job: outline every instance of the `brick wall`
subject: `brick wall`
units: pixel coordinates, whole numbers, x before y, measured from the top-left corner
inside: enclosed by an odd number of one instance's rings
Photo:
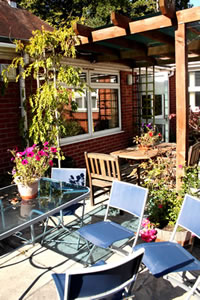
[[[12,149],[20,144],[20,140],[19,131],[20,109],[20,95],[19,84],[15,82],[10,82],[6,90],[4,87],[4,83],[0,80],[0,87],[1,91],[0,96],[0,174],[4,173],[11,168],[11,155],[8,149]],[[10,63],[7,61],[0,61],[0,63]]]

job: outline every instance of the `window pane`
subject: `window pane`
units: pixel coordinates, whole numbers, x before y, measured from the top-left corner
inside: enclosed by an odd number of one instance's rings
[[[118,77],[117,75],[107,74],[102,74],[94,73],[92,74],[91,75],[91,82],[94,83],[118,83]]]
[[[151,95],[142,95],[142,118],[148,118],[152,117],[151,108]]]
[[[92,109],[93,127],[94,132],[96,132],[102,130],[110,129],[114,128],[119,127],[119,121],[118,100],[118,90],[116,89],[97,89],[96,92],[96,109],[93,111]],[[92,99],[92,101],[95,101],[94,96],[93,94]]]
[[[155,95],[155,116],[163,115],[162,114],[162,95]]]
[[[200,71],[196,71],[195,74],[195,86],[200,86]]]
[[[78,106],[75,110],[73,109],[72,109],[71,105],[67,105],[62,109],[61,116],[65,130],[62,134],[62,138],[66,137],[70,137],[88,133],[88,112],[86,102],[86,96],[85,94],[81,95],[79,93],[75,93],[75,102],[76,102]]]
[[[200,92],[196,92],[195,95],[195,105],[200,107]]]

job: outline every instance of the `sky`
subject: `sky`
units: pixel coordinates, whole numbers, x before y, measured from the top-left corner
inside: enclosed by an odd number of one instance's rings
[[[200,0],[190,0],[190,4],[193,4],[193,6],[200,6]]]

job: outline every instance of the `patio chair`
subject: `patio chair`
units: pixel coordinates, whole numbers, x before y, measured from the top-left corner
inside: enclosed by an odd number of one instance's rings
[[[188,154],[188,166],[193,166],[199,163],[200,153],[200,142],[195,143],[194,145],[190,146]]]
[[[86,240],[89,249],[89,253],[86,259],[86,263],[87,263],[92,254],[95,247],[108,248],[119,253],[127,255],[127,250],[126,252],[122,249],[113,244],[118,241],[134,239],[133,246],[136,244],[139,234],[146,201],[148,193],[147,189],[136,185],[124,182],[117,181],[113,181],[110,197],[107,207],[106,213],[103,221],[81,227],[80,229],[76,231],[80,236]],[[123,225],[118,224],[109,220],[108,217],[109,209],[112,207],[128,213],[138,219],[138,223],[135,230],[131,230]],[[90,244],[93,244],[90,250]]]
[[[69,227],[64,225],[64,221],[63,217],[66,216],[76,216],[80,222],[80,226],[77,227],[79,227],[83,225],[84,212],[85,204],[85,200],[81,203],[79,202],[72,205],[54,214],[53,217],[56,217],[58,221],[56,225],[56,223],[52,217],[48,217],[45,223],[45,225],[43,235],[44,236],[46,235],[49,218],[51,220],[53,224],[57,227],[61,227],[66,230],[70,232]],[[84,168],[52,168],[51,178],[56,180],[78,185],[82,185],[82,186],[86,185],[86,169]],[[82,205],[82,213],[80,217],[76,212]],[[61,187],[62,191],[62,195],[64,195],[65,194],[63,185]],[[53,240],[52,238],[49,240],[56,242],[60,242],[60,240],[55,239]],[[47,242],[49,238],[43,238],[42,243],[45,241]],[[57,189],[60,187],[56,187]],[[54,184],[53,181],[52,184]],[[57,184],[57,182],[54,183]]]
[[[196,235],[199,239],[200,235],[199,217],[200,215],[200,199],[186,194],[177,221],[170,239],[170,241],[166,242],[148,243],[144,243],[137,245],[133,248],[133,251],[137,251],[140,247],[145,249],[145,253],[143,258],[143,262],[152,274],[157,278],[167,275],[167,279],[168,278],[174,281],[181,287],[187,291],[189,291],[186,299],[190,299],[190,297],[195,291],[197,287],[200,282],[200,275],[196,280],[196,281],[191,288],[191,278],[188,277],[188,273],[186,271],[190,272],[191,271],[200,270],[200,261],[198,260],[184,248],[179,244],[174,241],[175,234],[177,230],[178,226],[180,226]],[[176,272],[176,276],[172,276],[172,272]],[[183,272],[182,274],[178,272]]]
[[[138,272],[144,251],[145,250],[141,249],[133,254],[132,254],[125,258],[122,258],[120,262],[94,266],[86,268],[72,270],[65,273],[57,274],[52,274],[56,287],[59,300],[86,299],[125,299],[124,297],[130,296],[133,291],[133,286],[136,281]]]
[[[52,168],[51,177],[53,179],[77,185],[84,186],[86,185],[86,169],[84,168]],[[85,198],[83,203],[78,203],[74,204],[53,215],[57,217],[60,216],[61,220],[61,226],[64,226],[64,222],[63,217],[65,216],[69,216],[73,215],[77,217],[80,221],[80,224],[82,227],[83,223],[84,213],[85,203]],[[76,214],[77,209],[81,207],[82,205],[82,213],[80,218],[80,216]]]
[[[113,181],[116,180],[122,181],[131,182],[135,179],[135,175],[131,175],[133,168],[121,166],[118,156],[114,156],[109,154],[99,153],[89,153],[85,152],[85,159],[88,176],[90,189],[90,197],[92,207],[95,203],[95,198],[110,191]],[[101,192],[95,195],[95,189],[101,189]]]

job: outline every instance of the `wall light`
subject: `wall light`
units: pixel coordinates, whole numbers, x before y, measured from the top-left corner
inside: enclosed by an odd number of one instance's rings
[[[132,85],[133,83],[133,79],[132,74],[128,74],[127,77],[127,85]]]

